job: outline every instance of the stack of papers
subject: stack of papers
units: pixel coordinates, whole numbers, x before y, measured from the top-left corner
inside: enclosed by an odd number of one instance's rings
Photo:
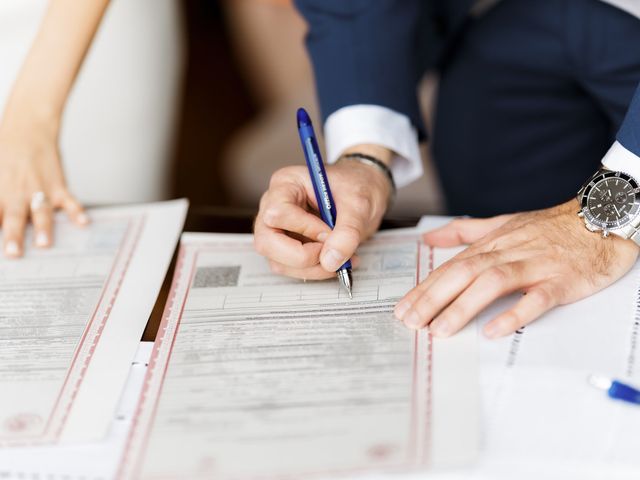
[[[413,231],[378,236],[360,249],[361,265],[354,275],[354,300],[350,300],[335,280],[308,283],[271,274],[266,260],[254,252],[250,235],[184,235],[174,283],[149,367],[135,425],[121,468],[122,478],[269,478],[354,475],[374,471],[406,471],[424,467],[466,463],[475,458],[477,442],[477,376],[475,366],[475,332],[470,328],[448,343],[435,346],[427,331],[410,331],[393,318],[393,307],[398,299],[428,273],[432,258]]]
[[[609,289],[575,304],[560,307],[511,336],[493,342],[482,337],[481,326],[518,299],[517,294],[495,303],[460,334],[442,341],[405,329],[392,315],[393,304],[418,281],[461,249],[433,249],[421,243],[418,231],[435,227],[448,219],[425,218],[418,229],[383,233],[360,248],[361,265],[355,272],[354,302],[347,299],[335,280],[306,283],[273,275],[252,248],[250,235],[184,234],[171,293],[157,341],[136,350],[181,229],[186,203],[173,203],[93,211],[93,226],[82,230],[58,220],[58,243],[51,251],[31,251],[21,262],[0,261],[0,320],[3,331],[0,376],[0,477],[68,479],[157,478],[305,478],[310,474],[324,478],[421,478],[426,467],[432,479],[637,479],[640,474],[640,408],[613,401],[587,384],[587,375],[598,373],[640,385],[640,357],[638,353],[640,265]]]
[[[79,228],[60,218],[56,225],[57,243],[53,249],[41,250],[28,248],[24,260],[0,259],[0,314],[2,333],[0,340],[0,445],[8,446],[90,441],[104,438],[108,431],[143,331],[170,262],[188,206],[184,200],[151,206],[97,210],[90,212],[93,224],[85,228]]]

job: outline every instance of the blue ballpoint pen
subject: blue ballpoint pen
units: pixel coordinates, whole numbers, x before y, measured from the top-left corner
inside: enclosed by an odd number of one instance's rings
[[[633,404],[640,405],[640,390],[637,389],[621,382],[597,375],[590,375],[588,380],[591,385],[601,390],[605,390],[610,398],[624,401]]]
[[[297,112],[297,124],[300,137],[307,164],[314,190],[320,214],[323,221],[332,229],[335,227],[337,213],[320,152],[311,120],[307,112],[301,107]],[[352,267],[350,260],[347,260],[336,272],[341,285],[345,288],[350,298],[352,298],[352,286],[353,282],[351,273]]]

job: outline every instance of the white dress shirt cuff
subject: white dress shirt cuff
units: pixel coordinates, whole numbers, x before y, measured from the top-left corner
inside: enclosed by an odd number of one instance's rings
[[[616,141],[602,160],[602,164],[608,169],[616,171],[621,171],[630,175],[640,182],[640,157],[625,148],[623,145]]]
[[[396,186],[401,187],[406,185],[419,178],[423,173],[423,166],[419,146],[417,131],[408,117],[404,115],[387,108],[375,105],[356,105],[341,108],[329,116],[324,127],[328,163],[333,163],[337,161],[347,148],[362,144],[372,144],[381,146],[393,151],[396,155],[392,161],[391,168]]]

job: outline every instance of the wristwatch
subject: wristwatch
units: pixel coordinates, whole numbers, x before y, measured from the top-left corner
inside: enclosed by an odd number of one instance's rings
[[[603,167],[594,174],[583,186],[578,193],[577,198],[581,206],[578,215],[583,218],[587,229],[593,232],[601,232],[605,238],[610,234],[614,234],[626,239],[630,239],[640,246],[640,188],[637,180],[625,172],[609,170]]]

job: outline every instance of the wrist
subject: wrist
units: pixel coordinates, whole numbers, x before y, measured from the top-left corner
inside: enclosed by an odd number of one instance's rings
[[[60,128],[61,116],[55,109],[50,107],[44,102],[35,102],[29,99],[24,99],[11,97],[6,107],[0,123],[0,137],[17,137],[27,135],[32,135],[34,131],[51,138],[57,139]]]
[[[384,210],[386,211],[392,204],[395,199],[397,191],[392,172],[388,165],[376,157],[359,152],[344,153],[338,160],[338,163],[349,163],[367,172],[367,175],[374,175],[375,180],[369,185],[373,188],[376,184],[380,186],[380,191],[384,194],[385,204]]]
[[[628,173],[601,168],[594,175],[590,177],[580,189],[576,200],[579,204],[577,215],[581,217],[587,230],[600,234],[605,238],[612,234],[622,238],[631,240],[640,246],[640,195],[638,195],[640,188],[638,181]]]
[[[391,166],[395,153],[391,150],[382,146],[373,144],[361,144],[350,147],[341,153],[343,157],[347,155],[356,153],[371,156],[377,159],[388,167],[392,167]]]

